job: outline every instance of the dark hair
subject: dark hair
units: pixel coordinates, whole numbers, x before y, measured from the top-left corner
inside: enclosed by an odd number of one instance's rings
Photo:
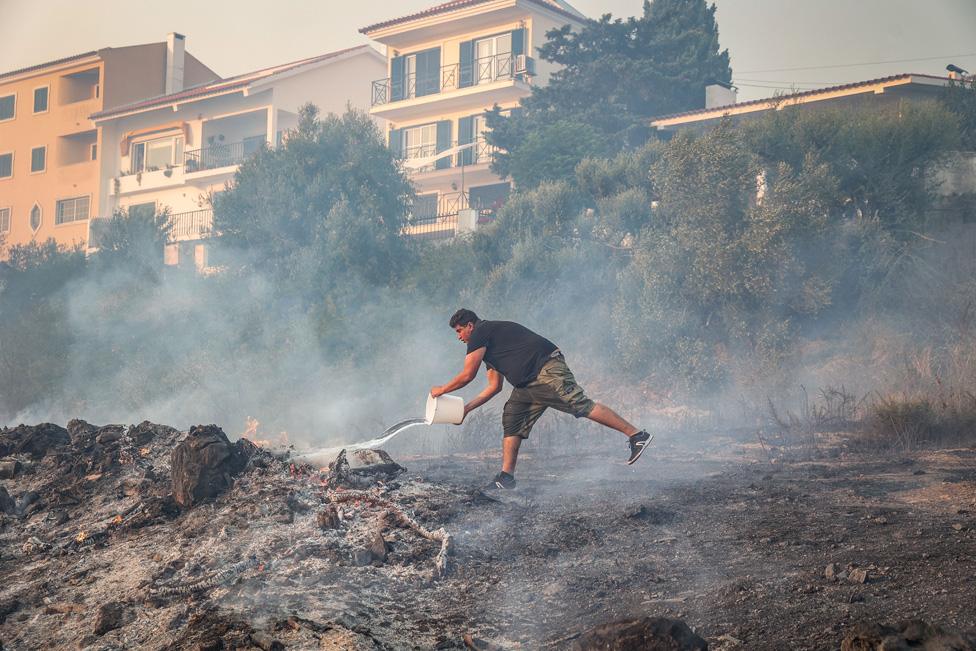
[[[476,314],[471,310],[465,308],[461,308],[454,313],[450,319],[449,324],[452,329],[459,325],[463,326],[472,323],[476,323],[480,320]]]

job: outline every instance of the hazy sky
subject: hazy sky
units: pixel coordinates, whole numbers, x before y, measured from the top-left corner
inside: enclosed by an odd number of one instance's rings
[[[80,0],[0,0],[0,72],[107,46],[118,46],[163,40],[168,31],[186,34],[188,50],[224,77],[367,42],[358,31],[360,27],[438,4],[438,0],[273,0]],[[976,72],[976,0],[717,0],[721,46],[730,50],[735,83],[740,87],[740,100],[770,96],[779,88],[805,89],[904,72],[942,73],[949,61]],[[606,13],[622,17],[641,12],[641,0],[569,0],[582,12],[593,17]]]

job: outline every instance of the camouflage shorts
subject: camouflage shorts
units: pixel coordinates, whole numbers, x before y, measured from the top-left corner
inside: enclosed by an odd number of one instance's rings
[[[571,414],[578,418],[588,416],[596,404],[585,395],[562,356],[558,355],[554,357],[543,366],[536,379],[525,386],[514,389],[503,410],[503,428],[505,437],[514,436],[526,438],[536,422],[549,407]]]

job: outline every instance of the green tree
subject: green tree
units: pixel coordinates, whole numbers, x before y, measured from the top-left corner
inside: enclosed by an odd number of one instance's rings
[[[338,276],[327,274],[338,266],[375,283],[391,282],[401,272],[407,249],[400,234],[411,189],[374,123],[365,113],[350,109],[343,116],[329,115],[320,119],[316,108],[308,104],[301,109],[299,124],[282,147],[264,150],[241,166],[229,190],[215,196],[215,230],[221,234],[220,245],[230,248],[238,258],[281,279],[300,278],[305,285],[311,277],[323,282],[338,282]]]
[[[37,402],[57,396],[60,385],[70,366],[69,351],[74,334],[64,326],[67,319],[67,299],[63,291],[66,285],[84,274],[86,266],[85,254],[79,249],[64,249],[50,239],[45,242],[9,246],[7,264],[0,263],[0,314],[3,322],[0,337],[0,417],[5,413],[11,416]]]
[[[497,109],[488,114],[489,142],[501,149],[493,168],[502,175],[511,176],[517,184],[532,186],[541,181],[571,177],[571,167],[563,157],[550,168],[530,136],[545,133],[555,121],[568,125],[586,125],[598,135],[594,140],[591,133],[564,133],[560,136],[581,139],[574,151],[576,163],[587,155],[601,156],[625,146],[640,144],[647,139],[649,117],[704,106],[704,87],[710,83],[731,81],[728,51],[719,51],[715,9],[703,0],[658,0],[644,3],[642,16],[615,20],[608,14],[573,33],[568,26],[547,32],[548,42],[539,49],[539,57],[560,67],[544,86],[534,87],[532,95],[522,101],[522,108],[507,116]]]
[[[151,214],[142,214],[130,215],[127,210],[121,209],[114,212],[111,218],[93,223],[93,242],[99,251],[93,256],[98,270],[122,266],[149,272],[161,269],[164,263],[164,248],[168,241],[172,226],[167,209]]]
[[[976,78],[972,78],[967,81],[951,81],[944,91],[941,100],[947,109],[958,117],[960,128],[957,143],[957,149],[969,151],[976,151]]]

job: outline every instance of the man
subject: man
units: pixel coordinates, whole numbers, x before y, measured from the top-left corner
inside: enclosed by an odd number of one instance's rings
[[[467,347],[463,370],[447,384],[432,387],[431,395],[436,397],[464,387],[475,378],[483,360],[487,368],[488,387],[464,406],[464,416],[488,401],[502,389],[503,377],[515,387],[503,410],[503,469],[494,479],[493,488],[512,489],[517,484],[514,475],[519,447],[541,415],[550,407],[579,417],[584,417],[625,434],[629,438],[630,454],[627,463],[632,464],[638,459],[653,437],[645,431],[639,430],[608,407],[590,400],[576,382],[559,349],[549,340],[514,322],[480,320],[473,311],[461,308],[452,316],[449,323]]]

